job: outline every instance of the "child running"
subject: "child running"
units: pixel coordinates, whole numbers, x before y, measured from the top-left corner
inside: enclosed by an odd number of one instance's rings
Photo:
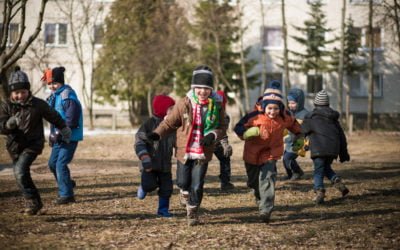
[[[248,121],[241,121],[235,126],[235,131],[240,138],[245,140],[243,159],[245,163],[246,171],[248,178],[248,186],[252,188],[259,208],[260,217],[263,222],[269,223],[271,214],[274,207],[276,173],[276,161],[279,160],[283,153],[283,133],[286,128],[297,136],[299,136],[301,131],[300,125],[292,115],[285,109],[282,98],[280,82],[274,80],[270,83],[264,93],[262,101],[262,111],[254,111],[242,118]]]
[[[141,161],[141,184],[138,189],[137,196],[140,199],[144,199],[147,193],[156,190],[158,187],[159,204],[157,214],[162,217],[171,217],[172,215],[169,211],[170,198],[172,194],[173,188],[171,169],[172,164],[171,160],[176,139],[174,132],[161,139],[158,143],[154,144],[146,139],[146,134],[151,133],[162,121],[168,114],[171,109],[175,104],[175,102],[171,97],[164,95],[158,95],[154,97],[152,104],[153,112],[153,116],[151,117],[141,125],[135,137],[135,151],[138,157]]]

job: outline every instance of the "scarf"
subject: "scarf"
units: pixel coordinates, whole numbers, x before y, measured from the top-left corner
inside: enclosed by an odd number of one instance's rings
[[[204,147],[200,143],[201,139],[206,135],[213,131],[219,124],[220,119],[219,114],[219,106],[217,102],[217,96],[212,93],[208,99],[201,102],[195,94],[193,89],[192,91],[189,91],[187,95],[191,101],[193,113],[192,125],[188,140],[186,146],[185,159],[205,159],[204,151]],[[202,115],[202,110],[206,105],[207,109],[204,118]]]

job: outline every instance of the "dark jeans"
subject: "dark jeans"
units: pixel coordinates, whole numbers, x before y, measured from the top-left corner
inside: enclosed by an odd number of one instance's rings
[[[48,163],[49,167],[51,171],[54,175],[56,179],[58,185],[58,189],[59,189],[58,193],[60,197],[73,197],[74,195],[70,172],[68,165],[72,160],[76,149],[79,142],[72,142],[72,140],[69,144],[63,143],[58,143],[54,144],[51,153]]]
[[[223,147],[221,146],[217,147],[216,146],[214,153],[218,160],[219,160],[220,168],[220,173],[219,177],[221,184],[225,184],[230,183],[231,171],[231,166],[230,157],[226,157],[224,156]]]
[[[324,189],[324,185],[323,180],[325,175],[332,183],[337,177],[337,176],[331,167],[332,161],[333,163],[333,158],[329,157],[322,157],[320,158],[315,158],[313,159],[314,169],[314,190],[323,189]]]
[[[16,179],[17,184],[21,191],[23,195],[26,199],[40,199],[40,196],[38,191],[32,180],[30,172],[30,169],[31,165],[36,158],[38,154],[24,152],[19,155],[18,158],[14,159],[13,164],[14,175]]]
[[[208,162],[203,161],[199,160],[187,160],[184,164],[179,161],[177,163],[177,184],[179,188],[185,191],[189,191],[189,197],[188,204],[192,206],[200,206],[203,196],[203,189],[205,180],[205,176],[207,171],[208,166]]]
[[[141,174],[141,183],[142,189],[146,192],[151,192],[159,188],[158,193],[159,196],[163,198],[170,198],[172,194],[173,190],[172,174],[171,173],[171,172],[149,171],[151,172],[142,171]]]
[[[256,200],[259,206],[260,213],[271,213],[274,207],[275,191],[275,185],[277,172],[276,171],[276,160],[271,160],[259,166],[245,163],[246,171],[248,177],[247,186],[253,189]]]
[[[283,164],[287,173],[288,177],[291,178],[293,173],[301,173],[302,171],[296,160],[298,156],[296,153],[285,151],[283,157]]]

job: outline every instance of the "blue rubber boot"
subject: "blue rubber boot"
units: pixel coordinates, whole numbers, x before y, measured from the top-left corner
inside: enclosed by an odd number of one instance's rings
[[[158,209],[157,214],[158,215],[162,217],[169,217],[167,218],[174,216],[170,213],[169,212],[169,206],[170,200],[169,198],[159,197],[159,205]]]
[[[137,198],[141,200],[143,200],[146,196],[147,194],[143,189],[141,185],[138,187],[137,194]]]

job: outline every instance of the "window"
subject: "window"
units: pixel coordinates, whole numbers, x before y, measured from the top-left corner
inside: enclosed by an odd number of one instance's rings
[[[322,90],[323,86],[323,76],[321,75],[307,75],[307,92],[310,94],[315,94],[321,90]]]
[[[369,0],[350,0],[348,1],[352,4],[369,4]],[[381,4],[382,2],[382,0],[373,0],[373,4]]]
[[[66,45],[67,43],[67,24],[55,23],[57,24],[45,24],[45,44],[48,46],[55,46]]]
[[[12,24],[9,24],[8,37],[6,45],[8,46],[12,46],[13,45],[17,42],[19,35],[19,24],[14,23],[10,23]],[[0,42],[2,39],[3,25],[1,22],[0,27]]]
[[[368,74],[363,73],[365,74],[358,74],[349,76],[350,90],[350,96],[353,97],[368,97],[368,87],[369,89],[368,82]],[[383,95],[383,75],[381,74],[375,74],[374,77],[374,97],[382,97]]]
[[[282,29],[279,27],[264,27],[264,31],[263,42],[264,47],[268,49],[282,49],[283,45],[282,33]]]
[[[103,42],[104,33],[104,29],[102,24],[99,24],[94,26],[94,44],[97,45],[101,45]]]
[[[366,49],[370,48],[369,44],[369,40],[370,34],[369,36],[368,28],[366,27],[360,28],[362,27],[355,27],[353,30],[354,34],[356,34],[358,38],[359,44],[359,48]],[[372,32],[374,37],[373,36],[374,44],[374,49],[381,50],[383,50],[383,42],[382,44],[383,38],[383,30],[379,27],[374,27]]]
[[[267,84],[273,80],[277,80],[281,82],[282,84],[282,73],[278,72],[273,72],[269,73],[266,73],[266,86],[264,86],[264,89],[269,85]]]

